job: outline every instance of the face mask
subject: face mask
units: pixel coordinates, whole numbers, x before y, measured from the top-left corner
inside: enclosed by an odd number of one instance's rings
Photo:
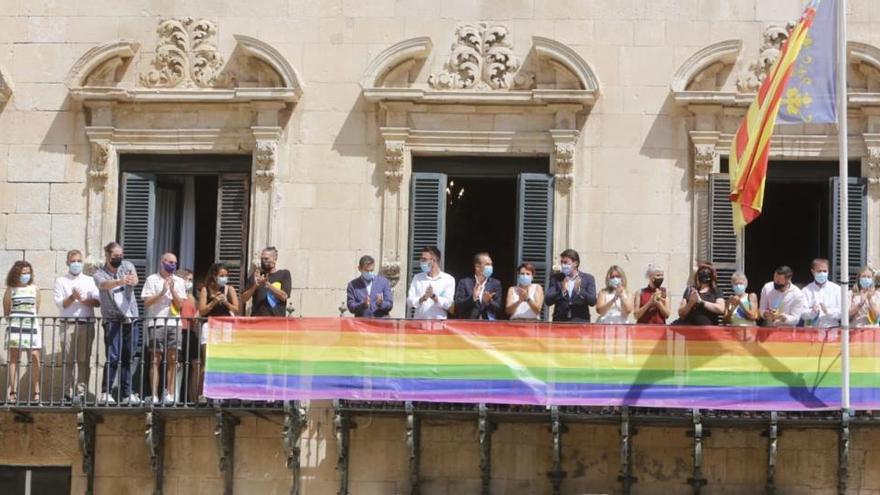
[[[225,287],[228,282],[228,277],[217,277],[217,283],[220,288]]]
[[[492,265],[488,265],[483,267],[483,271],[482,272],[484,277],[487,278],[491,277],[493,273],[493,267]]]
[[[110,266],[117,268],[121,266],[123,259],[122,257],[115,257],[110,259]]]
[[[657,279],[653,279],[653,285],[656,289],[657,288],[661,287],[664,281],[664,278],[655,278]]]
[[[83,267],[83,263],[80,261],[74,261],[76,262],[71,262],[69,265],[69,270],[71,274],[75,276],[80,274],[81,272],[82,274]]]
[[[31,279],[31,275],[29,274],[21,274],[20,277],[20,283],[25,286],[29,284]]]
[[[701,283],[710,283],[712,279],[711,274],[708,272],[700,272],[698,275],[698,281]]]
[[[420,268],[423,273],[428,273],[431,271],[432,267],[432,262],[428,261],[421,261],[420,264]]]
[[[621,278],[619,277],[613,277],[608,280],[608,286],[615,289],[619,287],[621,283]]]
[[[371,281],[373,280],[375,276],[375,272],[371,271],[363,271],[365,272],[361,272],[362,277],[367,281]]]
[[[733,287],[734,293],[741,296],[741,295],[745,294],[746,289],[746,285],[744,284],[734,284]]]
[[[568,276],[572,273],[574,268],[572,264],[562,264],[561,267],[561,271],[564,275]]]
[[[172,273],[172,274],[176,271],[177,267],[177,266],[176,262],[163,262],[162,265],[163,269],[168,273]]]
[[[193,282],[191,281],[186,281],[185,284],[185,288],[187,292],[193,291],[192,290],[193,286]]]
[[[874,282],[873,278],[869,277],[861,277],[859,280],[859,284],[862,289],[867,289],[871,288],[874,284]]]
[[[531,284],[533,280],[533,276],[528,274],[519,274],[517,279],[518,285],[522,286],[526,286],[531,285]]]
[[[774,283],[774,289],[778,291],[783,292],[785,289],[787,284],[782,284]]]
[[[270,272],[273,267],[274,267],[274,263],[265,261],[261,261],[261,267],[262,271],[267,273]]]
[[[814,275],[814,279],[817,284],[821,285],[825,284],[828,280],[828,273],[823,271],[824,272],[816,272]]]

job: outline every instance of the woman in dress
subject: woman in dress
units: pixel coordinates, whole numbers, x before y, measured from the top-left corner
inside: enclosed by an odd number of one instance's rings
[[[16,261],[8,272],[6,280],[6,289],[3,300],[3,310],[8,322],[6,344],[8,352],[8,378],[7,403],[16,403],[18,399],[19,365],[20,355],[23,350],[29,357],[31,363],[30,370],[32,402],[40,403],[41,347],[42,347],[40,325],[37,316],[39,309],[39,288],[35,283],[33,267],[28,261]]]

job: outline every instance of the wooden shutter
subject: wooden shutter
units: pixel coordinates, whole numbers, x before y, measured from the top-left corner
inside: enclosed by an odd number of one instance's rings
[[[535,265],[536,271],[534,281],[547,288],[552,262],[553,209],[554,192],[553,187],[553,177],[546,174],[523,173],[518,176],[518,191],[516,260],[517,265],[525,262],[529,262]]]
[[[242,271],[246,264],[248,232],[249,180],[245,174],[225,174],[218,177],[217,220],[215,251],[215,258],[217,262],[222,262],[227,266],[229,273],[229,283],[242,290]]]
[[[719,288],[727,295],[732,293],[732,286],[730,278],[737,268],[737,239],[735,234],[733,218],[733,210],[729,199],[730,187],[730,182],[727,174],[711,174],[710,179],[709,237],[709,250],[710,260],[716,268]]]
[[[866,234],[867,208],[866,195],[867,189],[864,179],[854,178],[848,178],[848,215],[847,222],[849,239],[848,248],[850,282],[854,279],[860,267],[866,265],[866,247],[867,241]],[[831,204],[829,210],[831,215],[829,221],[831,231],[829,252],[831,253],[830,266],[832,280],[839,282],[841,278],[840,256],[839,201],[839,177],[831,177],[830,182],[830,192]]]
[[[437,246],[441,251],[445,251],[445,218],[447,178],[445,174],[433,173],[413,173],[411,183],[410,212],[410,240],[409,244],[410,254],[410,274],[409,281],[419,270],[419,260],[422,249],[427,246]]]
[[[154,252],[153,243],[155,223],[156,179],[154,175],[147,174],[123,173],[122,178],[118,239],[123,248],[125,259],[129,261],[135,266],[139,279],[135,294],[142,314],[143,309],[140,293],[147,276],[156,271],[157,260]]]

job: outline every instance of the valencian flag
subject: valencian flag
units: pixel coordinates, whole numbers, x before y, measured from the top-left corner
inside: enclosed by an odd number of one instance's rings
[[[765,78],[739,127],[731,145],[729,167],[731,188],[730,199],[733,203],[734,221],[738,231],[759,216],[762,208],[771,137],[777,118],[784,123],[819,123],[836,121],[834,80],[836,37],[834,0],[825,0],[821,6],[819,0],[811,0],[783,46],[776,61]],[[815,19],[817,26],[816,32],[810,31]]]

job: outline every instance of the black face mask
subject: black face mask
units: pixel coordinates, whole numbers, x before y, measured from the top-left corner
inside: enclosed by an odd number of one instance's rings
[[[269,273],[273,267],[273,263],[269,262],[261,261],[261,270],[266,273]]]
[[[111,258],[110,263],[109,263],[111,267],[117,268],[121,266],[123,259],[124,258],[118,257],[113,257],[115,258]]]
[[[664,278],[657,278],[653,279],[652,283],[655,288],[657,288],[661,287],[664,281]]]
[[[779,284],[774,282],[774,289],[781,292],[784,291],[787,285],[788,284]]]
[[[703,272],[698,274],[698,281],[701,283],[710,283],[712,279],[711,274],[706,272]]]

